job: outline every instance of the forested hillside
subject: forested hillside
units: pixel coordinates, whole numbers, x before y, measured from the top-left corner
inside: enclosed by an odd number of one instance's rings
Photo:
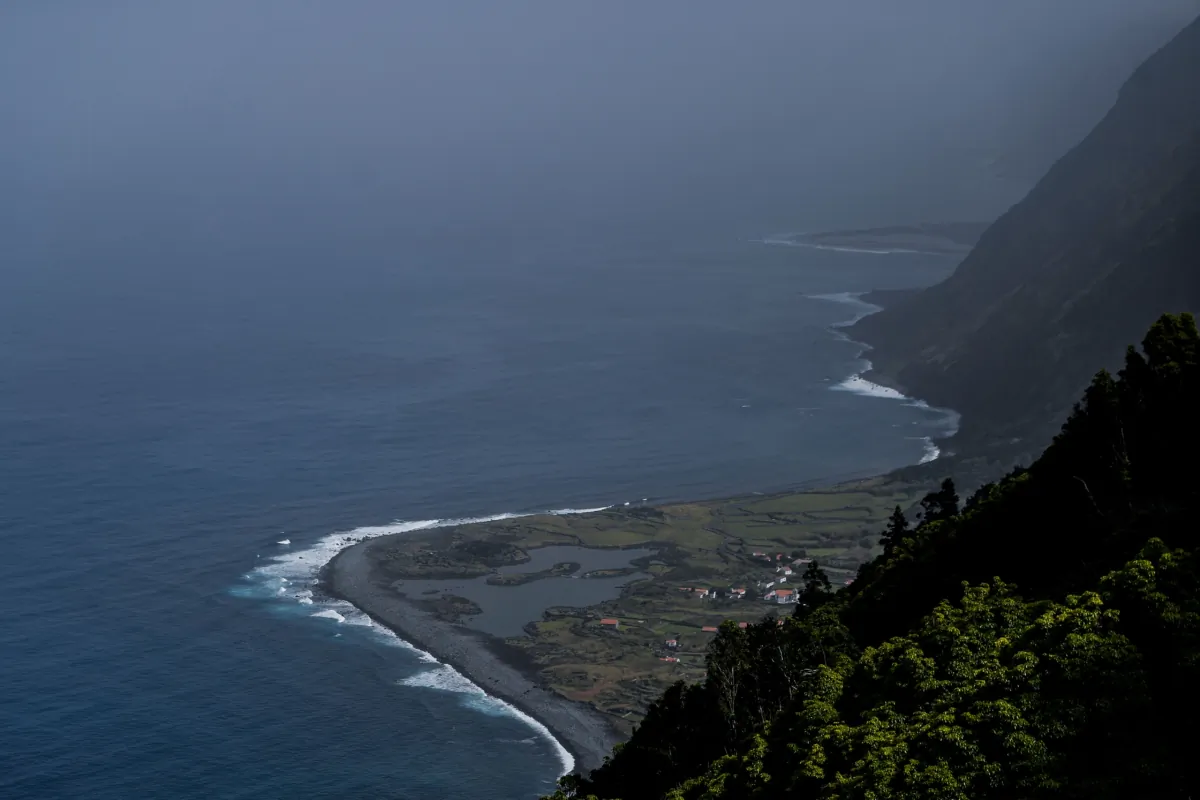
[[[863,567],[852,586],[835,594],[815,567],[805,577],[804,601],[791,616],[767,619],[744,630],[727,623],[708,649],[706,680],[696,685],[676,684],[656,702],[629,742],[587,778],[565,777],[557,797],[694,800],[725,798],[1191,798],[1200,790],[1195,721],[1200,713],[1200,540],[1197,453],[1200,444],[1200,338],[1192,315],[1161,316],[1137,348],[1129,347],[1120,373],[1099,372],[1054,441],[1032,465],[983,487],[961,503],[950,479],[922,502],[919,518],[908,521],[898,508],[883,535],[883,554]]]
[[[1118,365],[1125,343],[1137,338],[1164,309],[1200,311],[1200,23],[1197,19],[1137,69],[1123,87],[1113,108],[1087,137],[1052,167],[1027,197],[996,221],[950,278],[858,322],[851,335],[873,345],[874,377],[934,404],[954,408],[964,415],[956,449],[962,452],[1014,447],[1031,458],[1048,442],[1096,367]]]

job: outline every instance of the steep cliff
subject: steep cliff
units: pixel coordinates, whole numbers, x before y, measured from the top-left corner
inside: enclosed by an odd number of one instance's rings
[[[1200,20],[1196,20],[1141,65],[1125,83],[1113,108],[1087,137],[1052,167],[1027,197],[996,221],[950,278],[857,323],[852,335],[873,345],[874,378],[964,414],[957,449],[974,453],[1017,445],[1036,453],[1057,429],[1098,365],[1119,366],[1127,342],[1136,338],[1160,313],[1200,309]]]

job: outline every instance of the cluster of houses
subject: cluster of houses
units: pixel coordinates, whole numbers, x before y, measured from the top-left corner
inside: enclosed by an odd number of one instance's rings
[[[758,582],[757,589],[761,592],[760,597],[765,601],[783,604],[796,602],[798,596],[795,590],[785,586],[794,575],[797,568],[812,562],[811,558],[800,557],[788,560],[783,553],[771,554],[755,550],[752,555],[774,565],[776,574],[773,580]],[[739,587],[727,589],[687,587],[679,587],[680,591],[702,599],[716,598],[743,599],[747,596],[747,589]]]
[[[772,555],[755,551],[754,556],[776,564],[775,580],[758,583],[757,588],[764,593],[760,596],[765,601],[780,604],[793,604],[799,601],[799,592],[795,589],[787,586],[788,578],[794,575],[794,568],[810,563],[813,559],[805,558],[797,558],[785,563],[783,554]],[[713,598],[744,599],[747,595],[747,589],[742,587],[724,589],[696,587],[679,587],[679,591],[698,598]],[[673,638],[663,642],[667,654],[659,655],[659,660],[668,663],[677,663],[681,660],[675,655],[669,654],[678,651],[679,641]],[[620,630],[620,621],[614,618],[603,618],[598,621],[602,628]],[[702,626],[701,631],[707,634],[715,634],[720,630],[715,626]],[[742,621],[737,624],[740,629],[747,629],[751,623]],[[844,580],[844,585],[849,586],[853,582],[853,578]],[[776,625],[785,625],[785,619],[779,618]]]
[[[795,573],[796,569],[812,562],[811,558],[797,558],[786,560],[783,553],[770,554],[763,552],[753,552],[753,556],[775,566],[774,580],[758,582],[757,588],[763,601],[780,604],[795,604],[799,598],[798,590],[788,586],[788,581]],[[721,598],[739,600],[747,598],[748,590],[743,587],[725,589],[681,586],[678,591],[700,599],[716,599]],[[679,663],[679,657],[669,654],[678,651],[679,645],[678,639],[668,639],[663,642],[667,653],[658,657],[660,661],[671,663]],[[620,621],[614,618],[603,618],[598,621],[602,628],[620,630]],[[703,626],[701,632],[714,635],[719,629],[715,626]],[[738,622],[738,627],[745,630],[750,623]],[[854,581],[850,577],[843,584],[848,586]],[[783,625],[785,620],[780,618],[776,624]]]
[[[680,592],[691,593],[693,597],[702,598],[722,598],[727,597],[730,599],[744,599],[747,590],[744,588],[732,588],[725,590],[714,588],[705,588],[679,587]]]
[[[794,575],[795,569],[812,562],[812,558],[799,557],[793,559],[789,562],[784,562],[784,557],[781,553],[775,555],[774,560],[777,565],[775,571],[777,575],[776,580],[760,583],[758,587],[764,591],[763,600],[784,604],[797,602],[798,596],[796,591],[785,586],[790,578]],[[763,556],[768,562],[772,561],[771,557],[766,554],[754,553],[755,556]]]
[[[783,553],[778,553],[773,556],[764,552],[756,551],[752,553],[753,557],[763,559],[769,563],[774,563],[781,564],[785,561],[785,557]],[[810,563],[813,559],[800,557],[791,560],[790,563],[793,567]]]

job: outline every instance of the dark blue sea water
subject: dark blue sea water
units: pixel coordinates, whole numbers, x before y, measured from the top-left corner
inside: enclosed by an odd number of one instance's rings
[[[98,249],[96,270],[56,270],[59,261],[87,261],[87,251],[40,255],[40,267],[8,271],[0,303],[0,545],[0,795],[6,798],[531,797],[550,790],[565,764],[556,745],[508,709],[346,610],[306,603],[307,576],[330,552],[328,536],[363,526],[663,499],[697,498],[887,470],[928,455],[926,437],[945,431],[946,415],[904,401],[834,388],[863,367],[856,347],[829,327],[862,312],[853,302],[814,296],[933,282],[954,266],[944,257],[842,253],[765,245],[738,234],[709,231],[684,240],[646,236],[603,243],[552,237],[502,247],[456,239],[397,242],[388,259],[364,262],[331,245],[271,254],[288,271],[255,270],[256,253],[175,252],[171,279],[157,279],[152,260],[112,267],[121,242]]]

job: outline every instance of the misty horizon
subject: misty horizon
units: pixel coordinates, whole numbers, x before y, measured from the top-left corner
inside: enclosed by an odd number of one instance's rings
[[[757,4],[751,11],[714,4],[567,6],[540,3],[424,7],[379,2],[238,4],[222,0],[201,5],[146,3],[9,7],[0,30],[0,72],[3,203],[18,250],[43,258],[69,232],[81,242],[153,226],[152,237],[187,240],[258,238],[299,225],[364,242],[405,232],[443,235],[598,226],[686,227],[724,219],[743,234],[797,224],[902,223],[997,214],[1029,188],[1023,180],[990,180],[985,168],[1036,114],[1046,114],[1028,96],[1077,53],[1092,53],[1140,26],[1163,39],[1195,12],[1196,3],[1166,2],[1130,10],[1125,3],[919,3]],[[1147,46],[1139,39],[1124,58],[1134,64]]]

